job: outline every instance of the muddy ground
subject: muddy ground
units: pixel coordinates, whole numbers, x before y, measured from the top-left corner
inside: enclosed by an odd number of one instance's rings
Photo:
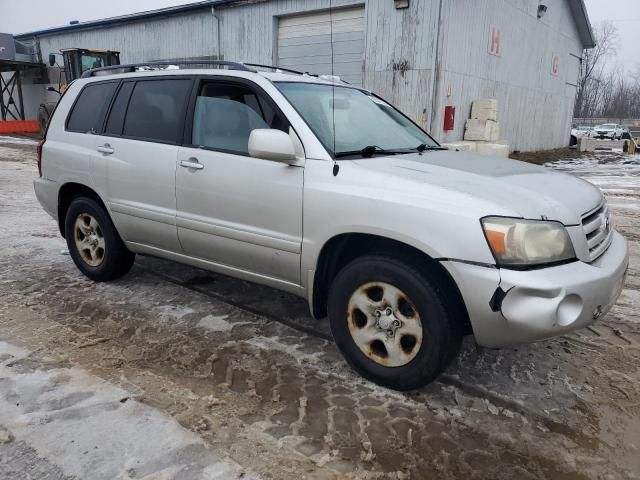
[[[479,349],[469,337],[457,362],[434,384],[418,392],[400,394],[363,381],[347,367],[331,341],[326,322],[310,319],[304,302],[284,293],[150,257],[138,257],[132,271],[120,281],[99,285],[83,277],[74,266],[54,222],[39,208],[30,182],[36,173],[33,141],[0,136],[0,478],[5,479],[140,479],[260,478],[267,479],[415,479],[450,478],[627,479],[640,477],[640,158],[607,153],[556,161],[549,167],[577,173],[603,189],[613,210],[617,227],[629,240],[632,254],[629,274],[620,300],[608,316],[590,328],[546,342],[503,350]]]

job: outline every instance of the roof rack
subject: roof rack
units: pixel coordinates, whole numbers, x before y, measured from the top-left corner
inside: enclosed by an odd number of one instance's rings
[[[193,65],[209,65],[221,67],[225,67],[230,70],[236,70],[256,72],[246,64],[238,62],[219,60],[195,60],[156,61],[135,63],[136,64],[115,65],[88,70],[83,73],[81,78],[88,78],[96,76],[134,72],[145,67],[151,68],[158,67]]]
[[[284,72],[310,76],[317,77],[319,76],[308,72],[304,72],[286,68],[276,66],[250,63],[243,64],[250,67],[254,67],[274,70],[278,70]]]

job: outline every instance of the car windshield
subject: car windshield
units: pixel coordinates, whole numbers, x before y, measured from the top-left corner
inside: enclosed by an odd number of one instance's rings
[[[336,157],[354,155],[371,156],[375,153],[389,154],[402,153],[440,147],[432,138],[392,106],[379,98],[356,88],[297,82],[277,82],[277,86],[307,123],[323,144]]]
[[[614,124],[604,124],[603,126],[602,124],[600,128],[607,129],[613,129],[617,126]]]

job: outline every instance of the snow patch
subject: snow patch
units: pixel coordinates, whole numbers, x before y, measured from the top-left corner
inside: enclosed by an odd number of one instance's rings
[[[198,322],[197,326],[213,331],[231,331],[234,325],[231,322],[227,321],[228,315],[215,316],[213,315],[207,315]]]
[[[44,359],[36,354],[0,341],[0,376],[4,386],[0,401],[0,422],[16,440],[24,442],[37,451],[39,456],[56,465],[67,475],[85,479],[126,478],[183,479],[188,471],[189,478],[226,480],[239,477],[244,470],[232,461],[221,457],[207,447],[200,437],[184,429],[171,417],[131,398],[130,393],[74,367],[56,366],[55,359]],[[255,475],[246,473],[241,478],[256,479]]]
[[[187,315],[194,313],[195,311],[194,309],[187,307],[179,307],[171,305],[164,305],[162,306],[157,306],[153,307],[153,310],[157,311],[159,316],[163,320],[180,320]]]
[[[14,144],[31,145],[35,146],[38,142],[38,140],[27,138],[0,135],[0,144]]]

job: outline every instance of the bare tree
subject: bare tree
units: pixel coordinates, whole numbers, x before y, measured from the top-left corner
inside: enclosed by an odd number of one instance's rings
[[[604,21],[594,28],[596,47],[584,50],[582,59],[574,113],[574,117],[592,117],[596,112],[598,105],[602,99],[600,97],[604,92],[602,83],[609,59],[616,56],[619,45],[619,38],[616,26],[612,22]]]

